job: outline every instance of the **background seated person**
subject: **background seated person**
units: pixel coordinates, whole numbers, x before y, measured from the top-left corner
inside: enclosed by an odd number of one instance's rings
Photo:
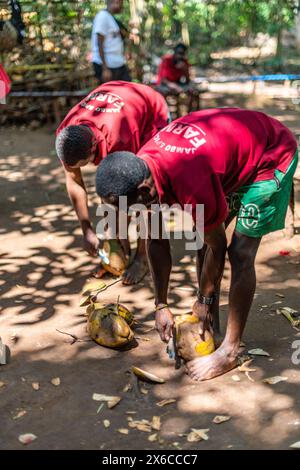
[[[189,74],[190,65],[186,57],[187,46],[181,43],[174,48],[174,54],[168,54],[163,57],[159,67],[158,73],[157,88],[162,94],[168,94],[172,93],[177,94],[188,91],[192,88],[190,82],[190,72]]]

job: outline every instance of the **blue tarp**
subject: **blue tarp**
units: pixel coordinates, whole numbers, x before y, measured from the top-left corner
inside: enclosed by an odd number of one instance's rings
[[[219,82],[223,83],[230,82],[234,82],[241,81],[239,82],[254,81],[271,81],[300,80],[300,74],[271,74],[267,75],[259,75],[241,76],[223,77],[212,79],[207,79],[207,81],[212,82]]]

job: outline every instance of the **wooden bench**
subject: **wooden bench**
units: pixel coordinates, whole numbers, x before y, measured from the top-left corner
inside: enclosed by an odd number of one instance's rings
[[[79,100],[84,98],[91,90],[91,88],[77,91],[16,91],[9,94],[7,98],[7,104],[9,107],[11,103],[21,99],[24,100],[28,99],[28,112],[33,112],[41,109],[46,118],[47,122],[51,122],[54,116],[55,124],[59,124],[63,118],[66,111],[78,102]],[[36,100],[36,107],[34,104],[34,100]]]

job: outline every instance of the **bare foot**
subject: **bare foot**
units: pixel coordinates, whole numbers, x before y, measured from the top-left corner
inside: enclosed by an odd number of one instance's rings
[[[136,257],[135,257],[132,263],[127,269],[123,275],[123,284],[128,285],[132,285],[137,283],[141,281],[148,272],[149,271],[148,264],[146,257],[138,256]]]
[[[227,350],[221,347],[214,352],[212,354],[195,359],[186,364],[188,374],[193,380],[198,381],[208,380],[225,373],[237,366],[238,358],[237,354],[228,352],[228,348]]]

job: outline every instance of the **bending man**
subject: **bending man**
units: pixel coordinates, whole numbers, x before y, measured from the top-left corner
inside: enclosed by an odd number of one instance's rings
[[[164,98],[158,93],[149,87],[140,84],[117,81],[109,82],[98,87],[70,111],[57,130],[56,146],[57,154],[65,170],[67,190],[75,210],[82,229],[85,249],[91,256],[96,256],[99,245],[99,241],[92,226],[89,216],[87,195],[80,168],[90,163],[96,165],[111,152],[126,150],[136,153],[145,143],[168,123],[168,110]],[[140,281],[148,269],[144,240],[140,239],[134,261],[124,274],[124,283],[133,284]]]
[[[128,195],[130,203],[140,202],[148,206],[157,201],[171,205],[178,202],[183,209],[186,204],[192,205],[195,218],[197,204],[204,204],[204,216],[205,246],[197,252],[198,297],[193,307],[193,313],[201,319],[201,330],[212,329],[214,334],[218,333],[219,325],[218,312],[220,283],[223,273],[225,257],[227,249],[231,268],[231,283],[229,295],[229,315],[225,337],[219,348],[211,355],[195,359],[187,365],[190,376],[195,380],[209,379],[226,372],[236,366],[240,342],[256,288],[255,259],[262,236],[270,232],[283,228],[291,190],[292,180],[298,161],[296,140],[288,129],[279,122],[263,113],[235,108],[224,108],[195,112],[173,122],[163,129],[140,150],[137,158],[127,153],[127,169],[131,165],[133,171],[122,174],[123,159],[117,159],[115,154],[110,155],[98,168],[96,182],[98,195],[107,202],[117,204],[119,196]],[[163,341],[169,341],[174,318],[168,306],[167,298],[171,261],[169,241],[165,239],[148,239],[148,255],[155,288],[156,326]],[[227,248],[225,228],[235,216],[237,221],[231,242]],[[112,186],[112,181],[117,182],[117,191]]]

